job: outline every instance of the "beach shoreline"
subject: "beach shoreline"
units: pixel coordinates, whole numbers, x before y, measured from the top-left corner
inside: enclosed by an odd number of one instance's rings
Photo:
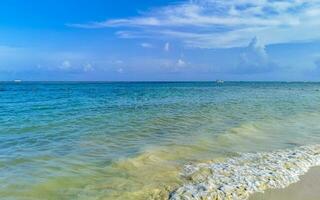
[[[192,165],[186,165],[182,175],[189,181],[172,193],[171,200],[188,199],[205,199],[209,198],[218,199],[249,199],[252,194],[269,190],[275,188],[285,188],[301,180],[301,176],[307,173],[313,167],[319,166],[320,162],[319,152],[320,146],[314,145],[312,146],[303,146],[292,149],[274,151],[272,152],[264,152],[243,154],[238,157],[228,159],[223,162],[218,163],[214,162],[204,163],[200,163]]]
[[[267,190],[263,193],[255,193],[250,196],[249,200],[303,200],[318,200],[320,196],[320,192],[319,188],[320,184],[320,168],[318,165],[317,167],[313,167],[305,174],[300,177],[300,181],[297,182],[292,184],[285,188],[281,189],[269,189]]]

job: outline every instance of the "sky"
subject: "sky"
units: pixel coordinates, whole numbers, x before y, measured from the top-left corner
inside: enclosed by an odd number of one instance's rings
[[[137,1],[127,0],[32,0],[28,1],[14,0],[1,0],[0,5],[0,80],[7,81],[18,79],[29,81],[208,81],[220,79],[232,81],[320,81],[320,0],[171,0],[141,0]]]

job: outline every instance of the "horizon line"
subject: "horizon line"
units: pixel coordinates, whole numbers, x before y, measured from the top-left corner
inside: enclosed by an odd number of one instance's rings
[[[177,81],[165,80],[141,80],[129,81],[124,80],[116,81],[102,81],[98,80],[94,81],[90,80],[86,81],[80,80],[55,80],[51,81],[45,80],[25,80],[27,81],[19,80],[20,81],[12,80],[0,80],[0,83],[5,83],[7,82],[20,84],[18,83],[43,82],[49,82],[47,83],[54,82],[64,82],[69,83],[67,82],[74,83],[78,82],[91,83],[151,83],[177,83],[196,82],[216,82],[223,81],[224,83],[231,82],[273,82],[292,83],[320,83],[320,79],[319,81],[311,81],[305,80],[307,81],[297,80],[290,81],[280,80],[226,80],[218,79],[216,80],[186,80],[182,81],[176,80]]]

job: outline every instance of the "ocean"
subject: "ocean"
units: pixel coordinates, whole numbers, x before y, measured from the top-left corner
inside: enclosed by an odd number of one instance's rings
[[[319,164],[320,124],[320,83],[255,82],[92,82],[0,82],[0,198],[10,200],[38,200],[42,199],[63,200],[78,199],[82,200],[109,199],[177,199],[217,197],[221,199],[235,197],[246,199],[249,194],[269,188],[284,187],[291,183],[298,181],[298,176],[304,173],[311,167]]]

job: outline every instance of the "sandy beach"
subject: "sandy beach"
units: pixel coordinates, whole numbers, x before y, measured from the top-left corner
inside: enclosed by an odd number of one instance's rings
[[[286,188],[282,189],[274,189],[268,190],[264,193],[257,193],[253,195],[248,199],[251,200],[319,200],[320,194],[320,189],[319,191],[320,183],[320,167],[314,167],[309,170],[305,175],[301,176],[301,180],[298,182],[293,184]]]

